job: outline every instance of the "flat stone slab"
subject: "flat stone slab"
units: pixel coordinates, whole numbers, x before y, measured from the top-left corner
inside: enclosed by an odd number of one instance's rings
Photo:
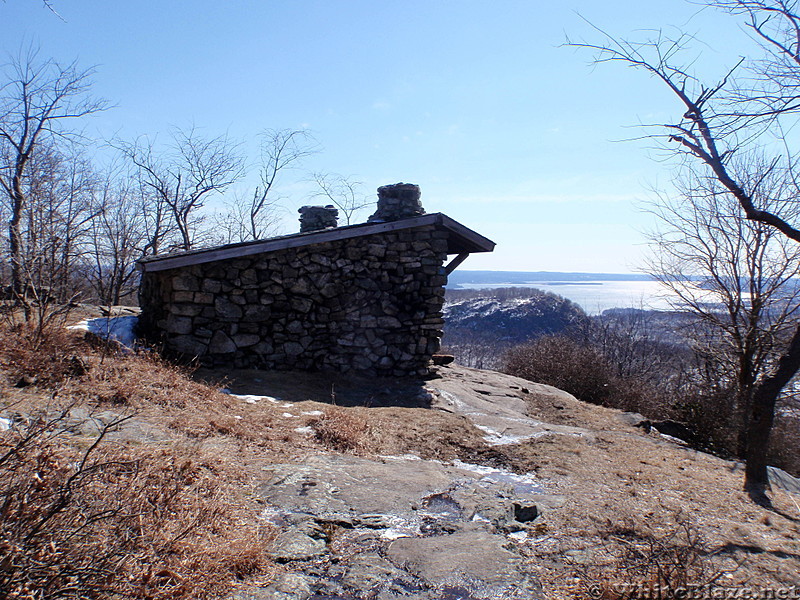
[[[385,586],[387,582],[402,578],[406,574],[375,552],[368,552],[358,555],[349,561],[347,570],[341,581],[348,588],[356,590],[374,590]]]
[[[593,439],[595,434],[584,428],[550,424],[528,417],[528,405],[521,395],[523,387],[529,393],[551,399],[555,403],[564,399],[575,400],[570,394],[556,388],[489,371],[477,371],[454,364],[441,369],[447,376],[429,383],[426,387],[431,396],[431,408],[465,416],[479,429],[485,433],[484,439],[491,445],[512,444],[549,435],[567,435]],[[508,386],[511,381],[518,383],[518,392]]]
[[[278,535],[273,542],[270,557],[279,562],[298,561],[307,560],[320,557],[326,554],[326,546],[325,542],[319,539],[315,539],[304,533],[296,529],[291,529]]]
[[[443,592],[459,590],[463,594],[478,599],[530,599],[542,597],[541,587],[532,575],[526,571],[523,559],[517,554],[506,549],[507,543],[499,536],[483,532],[462,532],[426,538],[403,538],[392,543],[387,550],[387,559],[418,577],[433,588]]]
[[[279,575],[273,583],[267,588],[260,588],[252,586],[248,586],[236,591],[230,596],[230,600],[305,600],[312,595],[312,590],[310,584],[310,578],[298,573],[284,573]]]
[[[497,527],[514,526],[515,504],[522,506],[538,505],[545,510],[563,504],[563,498],[549,493],[544,485],[532,475],[519,475],[507,471],[455,461],[451,464],[411,457],[385,457],[375,460],[347,455],[322,454],[309,456],[303,463],[273,464],[263,467],[267,481],[259,487],[259,495],[273,508],[266,510],[280,525],[297,521],[300,515],[311,516],[320,522],[382,530],[387,537],[418,534],[417,529],[423,524],[432,520],[446,520],[464,522],[483,519]]]

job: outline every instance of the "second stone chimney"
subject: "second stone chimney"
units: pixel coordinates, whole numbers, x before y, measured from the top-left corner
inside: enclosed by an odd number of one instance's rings
[[[398,183],[391,185],[386,185],[378,188],[378,200],[376,213],[369,217],[368,222],[383,222],[399,220],[424,215],[425,211],[420,202],[421,192],[419,186],[414,184]]]
[[[331,204],[326,206],[304,206],[297,210],[300,214],[300,232],[302,233],[327,229],[337,227],[338,215],[338,210]]]

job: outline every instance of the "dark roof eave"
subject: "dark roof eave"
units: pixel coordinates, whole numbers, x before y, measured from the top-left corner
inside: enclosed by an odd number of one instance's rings
[[[434,213],[411,218],[381,223],[368,223],[284,236],[270,239],[226,245],[218,247],[167,255],[146,257],[137,263],[137,267],[140,271],[147,272],[159,271],[280,250],[358,237],[391,231],[397,231],[427,225],[435,225],[451,234],[449,241],[448,254],[487,252],[493,251],[495,243],[451,218],[441,213]]]

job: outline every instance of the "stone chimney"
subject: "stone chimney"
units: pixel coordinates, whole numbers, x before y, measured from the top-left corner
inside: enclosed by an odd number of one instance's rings
[[[331,204],[326,206],[304,206],[297,210],[300,214],[300,233],[322,230],[337,227],[338,215],[338,210]]]
[[[420,202],[421,192],[419,186],[414,184],[398,183],[391,185],[386,185],[378,188],[378,198],[377,211],[369,217],[368,222],[383,222],[399,220],[424,215],[425,211]]]

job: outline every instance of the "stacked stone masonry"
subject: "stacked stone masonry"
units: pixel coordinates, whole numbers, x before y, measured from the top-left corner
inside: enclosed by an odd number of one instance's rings
[[[425,376],[433,354],[438,351],[443,328],[442,307],[446,278],[443,265],[447,258],[448,233],[430,224],[399,231],[391,231],[164,270],[144,273],[139,297],[143,309],[139,332],[171,353],[197,358],[204,365],[242,368],[359,371],[384,376]]]
[[[305,232],[322,230],[328,228],[335,228],[338,223],[338,210],[331,204],[326,206],[303,206],[298,211],[300,214],[300,233]]]

